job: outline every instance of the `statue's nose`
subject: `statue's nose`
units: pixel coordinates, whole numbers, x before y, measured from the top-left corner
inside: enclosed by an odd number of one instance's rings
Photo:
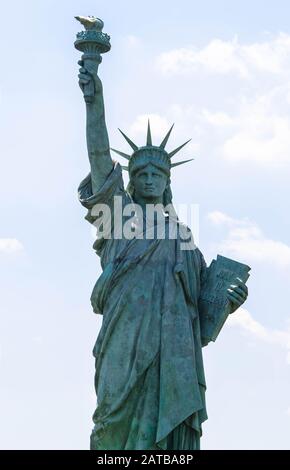
[[[146,186],[151,186],[152,184],[152,176],[150,175],[148,175],[146,181]]]

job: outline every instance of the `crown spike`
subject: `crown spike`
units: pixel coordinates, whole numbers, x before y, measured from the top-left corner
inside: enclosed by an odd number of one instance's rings
[[[151,133],[150,122],[148,118],[147,134],[147,140],[146,145],[148,146],[152,146],[152,142]]]
[[[118,129],[128,143],[134,151],[138,150],[138,146],[133,142],[132,141],[129,137],[125,136],[127,135],[125,134],[119,129]]]
[[[183,144],[178,147],[174,150],[168,154],[170,159],[173,156],[183,148],[186,144],[192,140],[193,139],[190,139]]]
[[[179,162],[171,164],[171,168],[175,167],[188,162],[194,160],[193,158],[191,159],[190,159]]]
[[[174,125],[174,123],[173,123],[166,135],[161,143],[159,147],[164,149],[170,136],[172,130]]]
[[[113,148],[111,148],[109,149],[118,154],[124,158],[128,160],[130,159],[130,155],[129,155],[125,153],[120,151]]]

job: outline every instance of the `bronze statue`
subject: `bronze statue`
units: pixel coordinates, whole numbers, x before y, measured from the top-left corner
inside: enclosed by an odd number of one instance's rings
[[[180,222],[174,210],[170,182],[173,167],[184,162],[173,162],[172,158],[185,144],[170,152],[165,150],[172,127],[159,145],[152,145],[150,124],[148,124],[146,145],[139,147],[122,132],[132,150],[129,154],[122,151],[115,151],[128,162],[123,168],[129,172],[129,186],[124,188],[121,164],[112,160],[105,118],[103,88],[97,71],[102,54],[110,49],[110,38],[101,31],[103,24],[99,19],[77,17],[87,29],[78,34],[75,46],[84,53],[80,61],[79,84],[86,100],[87,130],[87,146],[91,172],[79,185],[79,200],[88,211],[85,219],[97,227],[97,238],[93,246],[100,258],[103,271],[92,292],[91,300],[94,312],[103,315],[103,323],[94,348],[96,364],[95,385],[97,397],[97,407],[93,416],[94,426],[91,436],[91,449],[152,449],[190,450],[199,449],[202,423],[207,419],[205,400],[206,385],[203,366],[202,347],[216,338],[228,314],[237,309],[247,299],[248,266],[220,256],[207,268],[202,253],[195,245],[188,228]],[[157,207],[154,217],[146,217],[148,205]],[[136,208],[136,213],[132,218],[127,207]]]

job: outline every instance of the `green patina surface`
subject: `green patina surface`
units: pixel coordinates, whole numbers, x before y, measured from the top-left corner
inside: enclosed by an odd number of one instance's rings
[[[165,149],[171,129],[159,146],[152,146],[150,127],[148,123],[146,146],[140,148],[123,134],[133,151],[132,155],[117,151],[122,157],[127,158],[130,184],[124,189],[121,164],[112,161],[105,120],[102,83],[98,75],[100,53],[109,50],[109,46],[104,48],[104,41],[110,41],[102,32],[102,22],[93,18],[78,17],[86,29],[78,38],[75,45],[83,54],[80,64],[79,83],[85,99],[87,116],[87,145],[91,172],[79,185],[79,200],[87,210],[86,219],[98,228],[94,248],[100,257],[103,273],[96,283],[91,298],[94,312],[103,316],[102,326],[94,348],[96,365],[95,384],[98,404],[93,417],[94,427],[91,436],[91,449],[157,449],[188,450],[199,449],[202,422],[207,418],[205,400],[206,385],[202,357],[202,349],[211,339],[208,332],[213,330],[213,322],[220,323],[224,312],[217,308],[211,316],[207,316],[205,301],[209,296],[201,296],[208,272],[202,253],[192,242],[191,249],[183,250],[182,245],[186,228],[177,218],[174,210],[161,210],[158,217],[148,221],[145,216],[134,221],[137,235],[130,239],[114,236],[117,222],[123,228],[129,218],[123,215],[106,226],[111,238],[104,237],[95,209],[98,204],[105,204],[114,212],[114,197],[119,196],[118,216],[128,204],[137,204],[145,210],[148,204],[159,204],[163,207],[172,204],[170,177],[173,164],[171,158],[181,147],[168,153]],[[247,298],[247,289],[243,280],[239,278],[232,284],[224,285],[227,300],[227,314],[237,309]],[[171,239],[172,226],[176,227],[178,236]],[[219,292],[224,288],[220,283]],[[223,258],[224,266],[228,262]]]

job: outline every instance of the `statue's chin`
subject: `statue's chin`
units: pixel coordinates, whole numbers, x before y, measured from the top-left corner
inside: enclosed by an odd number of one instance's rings
[[[139,204],[158,204],[162,203],[163,199],[161,194],[161,197],[160,195],[150,191],[151,192],[143,192],[142,196],[137,194],[134,195],[134,201]]]

